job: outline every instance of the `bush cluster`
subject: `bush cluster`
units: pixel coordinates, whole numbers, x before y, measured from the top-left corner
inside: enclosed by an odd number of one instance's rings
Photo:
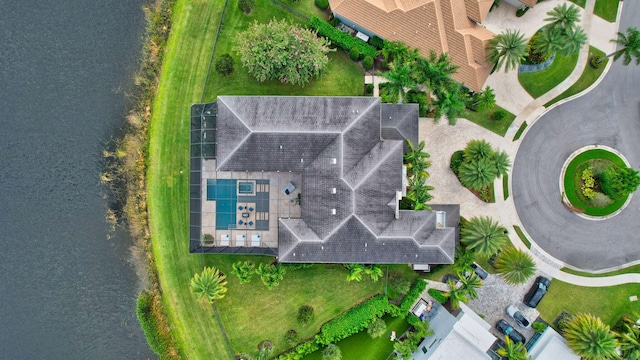
[[[581,189],[584,196],[591,199],[595,196],[595,192],[594,188],[595,184],[595,179],[592,172],[591,168],[587,168],[583,170],[581,176],[582,182]]]
[[[493,117],[496,121],[500,121],[503,120],[506,116],[506,111],[502,110],[497,110],[493,113]]]
[[[450,168],[454,174],[458,175],[459,173],[459,168],[462,164],[464,160],[463,155],[463,151],[461,150],[457,150],[459,151],[454,152],[451,158],[450,164]]]
[[[446,303],[447,299],[443,292],[434,288],[430,288],[428,291],[428,294],[432,297],[439,303],[442,304]]]
[[[374,36],[369,39],[370,46],[371,45],[381,50],[384,46],[384,40],[378,37],[378,36]]]
[[[334,45],[344,50],[349,51],[354,48],[358,48],[360,55],[375,57],[377,53],[376,48],[335,28],[328,23],[314,16],[311,19],[308,24],[309,27],[317,31],[318,36],[325,37]]]
[[[297,318],[298,322],[304,325],[308,324],[313,318],[314,316],[314,308],[308,305],[304,305],[299,308]]]
[[[320,345],[327,345],[336,342],[361,331],[368,327],[371,322],[384,315],[389,310],[389,304],[385,295],[378,295],[349,310],[342,315],[328,322],[321,327],[321,331],[316,337],[316,342]]]
[[[363,60],[362,61],[362,66],[367,70],[371,69],[373,67],[374,61],[373,57],[369,56],[365,56]]]
[[[319,8],[323,10],[326,10],[329,6],[329,1],[327,0],[315,0],[315,5]]]
[[[409,311],[411,306],[420,296],[426,287],[426,282],[421,279],[417,279],[414,283],[410,289],[402,300],[399,306],[402,316],[405,316]]]

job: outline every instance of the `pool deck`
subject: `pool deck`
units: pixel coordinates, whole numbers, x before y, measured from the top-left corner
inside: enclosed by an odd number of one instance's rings
[[[206,185],[207,179],[234,179],[242,181],[268,180],[269,184],[255,184],[254,191],[259,192],[269,192],[269,213],[255,211],[250,213],[254,223],[258,220],[268,220],[268,230],[256,230],[255,225],[228,230],[216,230],[216,201],[202,201],[202,234],[213,234],[215,246],[241,246],[252,247],[258,243],[260,247],[278,248],[278,218],[301,218],[301,207],[294,202],[301,190],[302,174],[294,172],[259,172],[215,171],[216,160],[204,160],[202,174],[202,183]],[[290,181],[297,187],[291,194],[287,195],[282,190]],[[206,186],[202,186],[202,198],[207,199]],[[242,212],[236,214],[238,220],[242,219]],[[239,202],[237,206],[246,206]]]

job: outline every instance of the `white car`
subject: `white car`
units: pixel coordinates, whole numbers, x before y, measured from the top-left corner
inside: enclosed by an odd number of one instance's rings
[[[513,305],[509,305],[506,310],[507,314],[515,320],[516,324],[520,326],[520,327],[527,328],[530,326],[530,322],[525,318],[521,312],[517,307]]]

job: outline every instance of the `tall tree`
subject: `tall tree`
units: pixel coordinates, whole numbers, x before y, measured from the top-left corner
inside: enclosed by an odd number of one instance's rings
[[[414,75],[416,83],[424,85],[427,96],[427,100],[429,107],[431,106],[432,98],[435,92],[439,90],[443,90],[451,86],[455,82],[452,80],[452,76],[459,68],[459,66],[452,64],[450,59],[447,53],[442,53],[438,55],[434,50],[431,50],[428,58],[420,57],[417,58],[414,66]]]
[[[497,71],[504,66],[506,72],[517,67],[526,57],[528,48],[527,46],[527,42],[522,33],[518,30],[507,29],[506,31],[499,34],[489,41],[487,47],[488,52],[487,61],[493,65],[492,72]]]
[[[463,162],[459,168],[459,179],[464,186],[474,190],[478,191],[490,185],[497,177],[497,170],[495,164],[489,159],[484,158],[477,161],[471,162]]]
[[[527,253],[521,250],[514,248],[509,248],[502,251],[496,259],[495,264],[497,270],[508,284],[523,284],[535,274],[536,266],[531,256]]]
[[[492,255],[502,248],[507,242],[507,230],[497,222],[488,217],[474,217],[467,222],[461,229],[461,241],[467,248],[475,251],[477,255],[484,257],[488,257]]]
[[[390,71],[381,73],[380,75],[388,80],[385,90],[389,96],[389,100],[394,103],[399,103],[405,98],[407,89],[413,89],[416,85],[412,76],[411,75],[411,68],[408,64],[394,62],[389,64]]]
[[[580,20],[580,15],[578,7],[572,4],[568,6],[567,2],[563,2],[562,4],[555,7],[550,11],[546,13],[550,17],[544,19],[545,21],[549,21],[551,27],[563,30],[575,27]]]
[[[504,345],[502,348],[498,349],[497,353],[502,356],[507,358],[507,360],[529,360],[532,358],[527,355],[527,351],[525,345],[520,342],[514,342],[506,335]]]
[[[422,175],[417,175],[409,178],[409,188],[405,198],[408,200],[412,210],[418,211],[423,210],[429,210],[431,209],[426,203],[434,197],[428,192],[434,188],[425,184],[426,180],[426,177]]]
[[[496,105],[495,95],[494,91],[491,87],[487,86],[484,90],[479,92],[475,93],[472,100],[473,102],[473,107],[478,110],[483,111],[489,111],[493,109]]]
[[[475,272],[472,272],[469,277],[464,276],[464,274],[458,274],[460,279],[461,287],[466,293],[470,299],[476,299],[478,296],[476,289],[480,288],[482,286],[483,282]]]
[[[451,309],[456,309],[460,307],[460,302],[466,303],[470,300],[466,297],[467,293],[466,290],[462,288],[462,286],[459,287],[455,281],[450,278],[447,283],[449,290],[443,294],[450,301]]]
[[[547,56],[551,55],[557,52],[561,52],[565,46],[565,38],[560,28],[552,27],[545,27],[538,35],[535,39],[533,44],[537,51]]]
[[[609,326],[604,324],[601,319],[589,314],[579,313],[565,323],[564,336],[567,341],[568,346],[573,349],[576,354],[587,360],[605,360],[617,358],[617,343],[614,333],[610,331]]]
[[[580,25],[575,27],[565,30],[564,37],[565,44],[563,48],[560,53],[566,56],[579,52],[582,47],[586,44],[588,39],[586,34]]]
[[[214,267],[205,267],[201,273],[195,273],[190,283],[191,290],[199,300],[203,300],[207,302],[211,303],[215,300],[223,298],[227,291],[227,283],[225,274],[220,273],[218,269]]]
[[[640,360],[640,329],[635,319],[640,319],[640,314],[633,312],[633,318],[625,317],[623,325],[624,331],[616,333],[618,340],[622,358],[626,360]]]
[[[617,38],[611,41],[615,42],[623,47],[622,48],[597,60],[596,65],[608,57],[613,56],[614,61],[618,60],[620,57],[624,57],[623,64],[628,65],[634,57],[635,59],[636,65],[640,65],[640,32],[636,27],[631,27],[626,30],[626,35],[619,31]]]
[[[447,117],[449,125],[455,125],[458,118],[465,115],[465,109],[466,109],[464,97],[461,86],[458,84],[452,84],[451,86],[445,89],[439,90],[435,93],[436,100],[434,104],[435,108],[435,112],[434,121],[437,122],[443,117]]]
[[[456,248],[455,259],[453,267],[454,271],[461,274],[465,274],[472,271],[474,269],[470,266],[475,262],[475,256],[474,252],[462,247],[458,245]]]
[[[402,63],[406,59],[412,57],[411,53],[416,51],[412,51],[409,46],[404,43],[400,41],[386,41],[383,47],[380,51],[380,55],[381,53],[386,61],[389,62]]]
[[[403,155],[403,162],[405,163],[407,170],[407,176],[412,177],[417,175],[421,175],[427,178],[430,176],[426,170],[431,164],[427,159],[431,156],[428,153],[424,151],[425,143],[426,142],[422,141],[416,146],[407,138],[406,142],[409,148],[409,151]]]

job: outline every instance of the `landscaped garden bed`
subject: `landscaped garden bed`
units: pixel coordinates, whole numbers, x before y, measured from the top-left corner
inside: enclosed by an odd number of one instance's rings
[[[628,197],[613,193],[609,185],[610,177],[628,167],[623,159],[611,151],[603,149],[590,149],[579,154],[572,159],[566,168],[563,180],[565,196],[573,207],[587,215],[594,216],[605,216],[610,215],[621,209],[626,202]]]

